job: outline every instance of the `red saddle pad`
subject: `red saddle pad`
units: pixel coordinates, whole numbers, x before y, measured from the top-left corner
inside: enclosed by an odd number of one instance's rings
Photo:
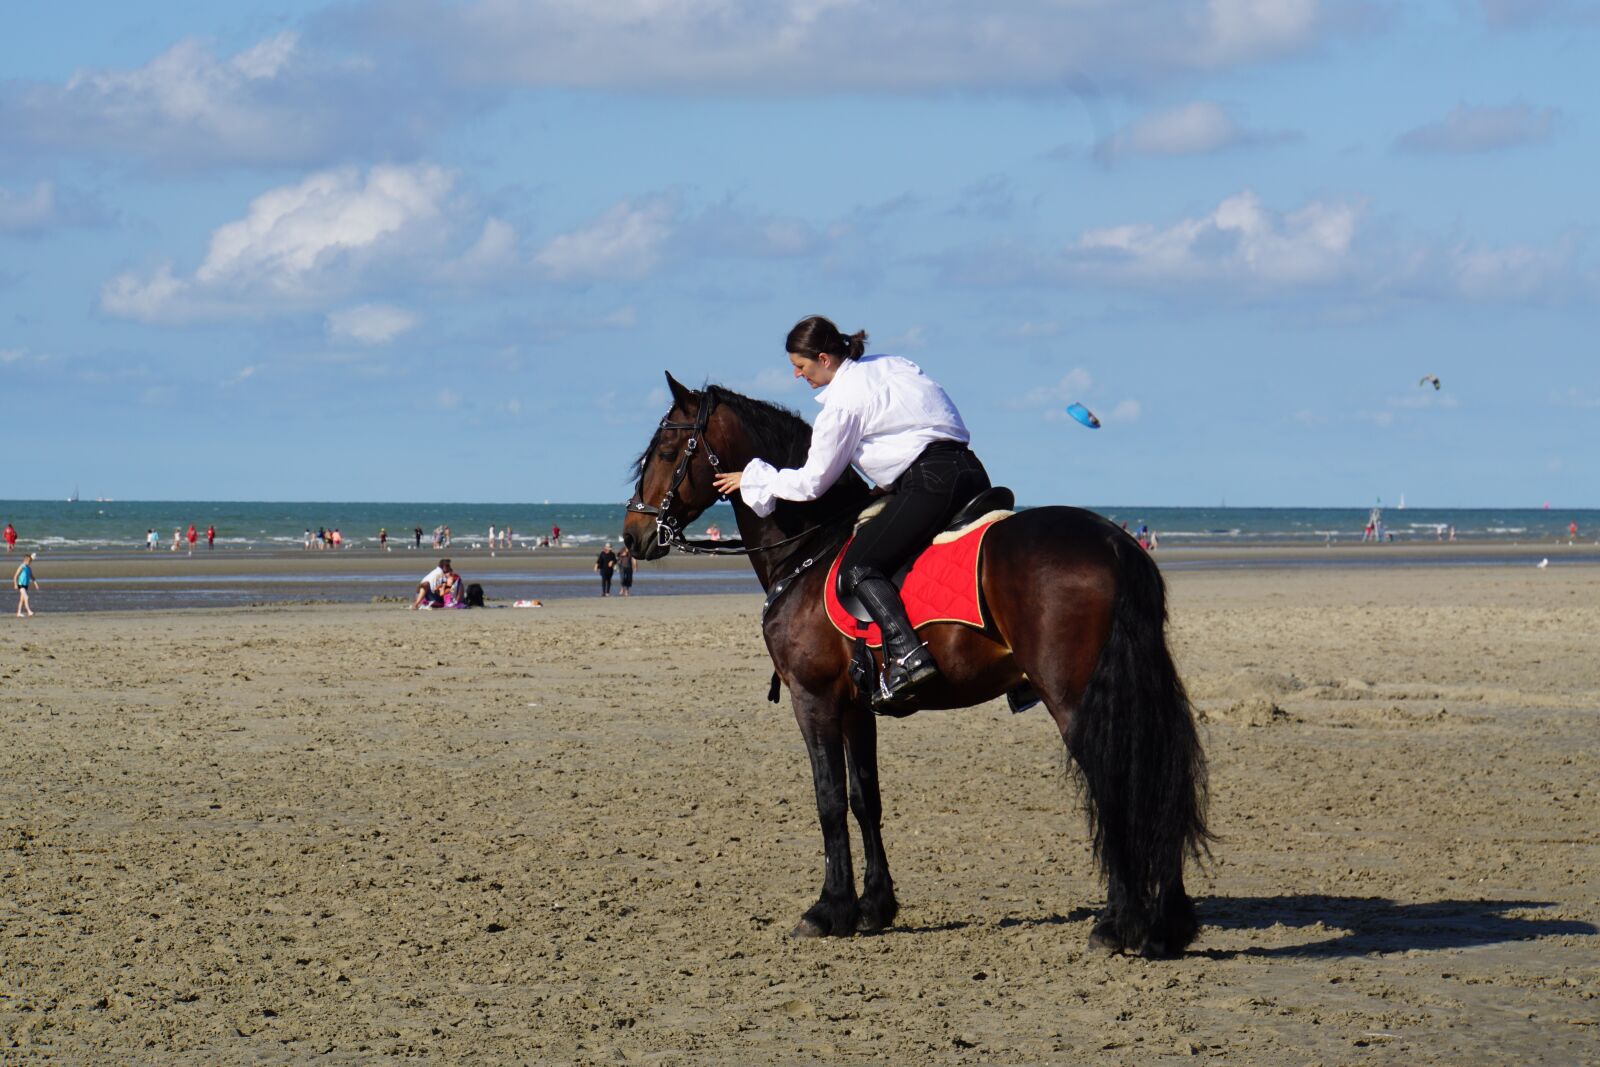
[[[953,622],[981,629],[987,627],[979,590],[979,570],[982,541],[998,518],[973,528],[954,541],[931,545],[916,559],[900,590],[910,620],[915,627],[934,622]],[[876,623],[859,623],[840,603],[837,588],[838,571],[848,542],[832,562],[825,587],[825,605],[830,621],[844,635],[853,638],[861,634],[858,626],[864,626],[867,644],[874,648],[882,646],[882,635]]]

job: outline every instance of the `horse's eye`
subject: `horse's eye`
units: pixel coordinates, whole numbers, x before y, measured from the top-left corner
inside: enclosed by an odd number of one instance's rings
[[[658,453],[658,456],[661,460],[671,462],[675,457],[677,452],[670,450],[664,450]]]

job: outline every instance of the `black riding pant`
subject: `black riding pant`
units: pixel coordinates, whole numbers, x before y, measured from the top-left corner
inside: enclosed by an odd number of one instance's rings
[[[869,520],[856,533],[841,562],[840,573],[847,593],[852,589],[862,569],[876,570],[888,579],[925,548],[962,506],[991,485],[985,468],[968,446],[962,443],[942,441],[929,445],[896,482],[881,513]]]

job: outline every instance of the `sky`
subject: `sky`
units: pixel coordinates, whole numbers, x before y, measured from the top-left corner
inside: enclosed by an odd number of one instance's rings
[[[6,426],[0,497],[232,500],[622,501],[628,470],[667,407],[664,371],[693,386],[710,381],[814,415],[810,391],[790,377],[782,339],[799,318],[819,313],[924,367],[956,400],[991,476],[1027,503],[1356,507],[1405,496],[1411,506],[1600,506],[1600,272],[1594,228],[1600,153],[1600,4],[1592,0],[759,0],[397,0],[120,4],[68,1],[10,9],[0,44],[0,385]],[[1064,416],[1068,403],[1086,403],[1105,425],[1091,432]]]

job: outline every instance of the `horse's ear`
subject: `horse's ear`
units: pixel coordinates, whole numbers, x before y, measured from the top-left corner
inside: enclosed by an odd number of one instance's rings
[[[698,395],[692,390],[678,382],[669,371],[665,373],[667,382],[676,406],[687,411],[692,411],[698,403]]]

